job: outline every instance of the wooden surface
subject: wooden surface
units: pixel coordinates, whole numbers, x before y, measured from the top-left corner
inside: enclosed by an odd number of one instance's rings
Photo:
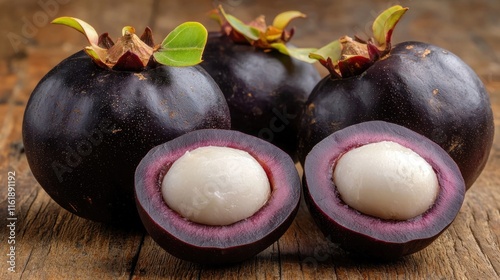
[[[217,27],[204,15],[219,1],[61,1],[12,1],[0,0],[0,19],[2,30],[0,51],[0,279],[146,279],[169,278],[222,279],[433,279],[500,279],[500,139],[498,135],[500,120],[500,6],[499,0],[455,1],[401,1],[411,9],[400,24],[393,41],[417,40],[436,44],[457,54],[478,73],[490,93],[497,131],[489,161],[482,174],[468,193],[460,213],[451,227],[426,249],[395,262],[377,263],[352,258],[322,236],[303,205],[291,227],[281,239],[252,259],[237,265],[215,268],[185,262],[172,257],[157,246],[147,234],[138,230],[124,230],[84,220],[68,213],[51,200],[32,176],[22,149],[21,130],[22,115],[31,91],[46,72],[64,58],[77,51],[87,44],[82,35],[68,28],[47,24],[47,18],[66,15],[79,17],[93,24],[99,32],[109,31],[112,37],[116,37],[124,25],[132,25],[141,30],[146,24],[152,27],[158,41],[177,24],[189,20],[202,21],[211,31]],[[375,15],[395,1],[303,1],[225,0],[227,10],[246,20],[262,13],[271,18],[278,12],[287,9],[298,9],[308,14],[308,19],[293,22],[297,29],[295,44],[304,47],[318,47],[345,34],[364,34]],[[15,272],[8,272],[10,234],[7,207],[7,189],[9,172],[15,172],[15,227]],[[51,3],[56,5],[42,6],[38,3]],[[13,37],[19,39],[13,44]]]

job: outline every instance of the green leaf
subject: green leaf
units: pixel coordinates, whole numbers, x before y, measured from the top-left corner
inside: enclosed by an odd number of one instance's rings
[[[311,52],[314,52],[318,49],[312,48],[298,48],[288,47],[283,43],[272,43],[271,47],[286,55],[288,55],[295,58],[305,62],[312,63],[316,62],[316,60],[312,58],[308,57]]]
[[[252,40],[257,40],[259,39],[260,31],[257,29],[253,27],[247,25],[242,22],[238,19],[231,15],[227,15],[226,18],[229,24],[237,31],[244,36]]]
[[[201,23],[195,22],[187,22],[180,25],[170,32],[161,44],[161,48],[153,54],[156,61],[162,64],[170,66],[190,66],[198,64],[202,62],[202,56],[207,40],[208,33],[205,27]]]
[[[226,14],[222,7],[219,7],[220,11],[223,16],[227,21],[232,28],[245,37],[250,40],[255,41],[259,39],[260,38],[260,34],[261,32],[256,28],[248,25],[244,23],[235,17],[229,14]]]
[[[85,48],[86,53],[96,62],[101,65],[106,65],[105,63],[107,54],[107,50],[98,46],[99,36],[94,28],[90,25],[84,21],[77,18],[71,17],[58,17],[51,22],[54,24],[59,24],[70,27],[80,32],[85,35],[91,46]]]
[[[376,42],[379,47],[384,47],[389,44],[391,39],[392,33],[395,27],[401,18],[409,8],[404,8],[399,5],[395,5],[382,12],[374,21],[372,27],[374,38]]]
[[[99,54],[91,47],[85,47],[84,50],[94,61],[101,61]]]
[[[93,46],[98,44],[98,40],[99,36],[94,28],[90,25],[84,21],[77,18],[69,17],[60,17],[55,19],[51,22],[54,24],[59,24],[67,26],[73,28],[86,36],[90,44]]]
[[[314,52],[313,52],[308,56],[311,58],[320,61],[325,61],[329,58],[330,58],[332,62],[336,63],[341,57],[341,53],[342,49],[341,45],[340,40],[336,40],[332,42]]]
[[[304,18],[307,16],[306,15],[298,11],[288,11],[281,13],[276,16],[273,21],[273,26],[278,29],[283,30],[284,30],[293,19],[300,18]]]

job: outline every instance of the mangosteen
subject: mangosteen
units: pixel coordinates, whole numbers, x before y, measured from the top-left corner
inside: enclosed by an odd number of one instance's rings
[[[226,14],[221,7],[215,16],[219,21],[222,27],[220,32],[209,32],[208,39],[204,55],[204,61],[200,64],[215,79],[225,96],[230,110],[232,121],[232,129],[262,138],[278,146],[293,156],[296,155],[299,114],[311,91],[320,79],[319,74],[308,55],[313,49],[296,48],[288,44],[294,33],[293,29],[285,30],[291,20],[306,16],[298,11],[290,11],[279,14],[274,20],[272,26],[267,26],[263,16],[245,25],[231,15]]]
[[[256,255],[280,238],[291,224],[298,210],[301,193],[300,179],[292,158],[279,148],[262,139],[233,130],[205,129],[188,133],[154,148],[146,155],[137,168],[135,175],[135,191],[138,210],[144,226],[153,239],[169,253],[181,259],[197,263],[218,265],[239,262]]]
[[[148,27],[140,39],[131,27],[124,27],[122,36],[114,43],[106,33],[99,38],[94,29],[79,19],[65,17],[57,19],[53,22],[73,27],[87,36],[92,46],[65,59],[51,70],[38,84],[31,95],[25,111],[22,129],[24,145],[28,162],[34,177],[54,201],[67,210],[81,217],[97,221],[124,224],[139,220],[134,199],[134,174],[137,164],[151,148],[193,130],[207,128],[230,128],[229,111],[223,95],[214,80],[198,64],[208,32],[201,24],[190,22],[182,24],[170,33],[160,46],[154,45],[151,31]]]
[[[350,126],[335,132],[318,143],[306,157],[304,168],[304,194],[309,210],[326,237],[353,254],[376,259],[395,259],[421,250],[430,244],[453,222],[459,211],[463,202],[466,189],[459,168],[446,151],[429,139],[403,126],[381,121],[371,121]]]
[[[407,127],[427,137],[441,146],[457,162],[468,188],[472,186],[486,164],[493,141],[494,129],[493,116],[488,94],[481,80],[471,68],[458,57],[449,51],[430,44],[419,42],[404,42],[391,47],[391,37],[394,27],[407,9],[400,6],[394,6],[381,14],[373,24],[374,37],[367,41],[356,38],[344,37],[331,43],[312,55],[328,68],[331,74],[318,83],[312,92],[304,108],[299,131],[299,156],[302,162],[314,145],[332,133],[348,126],[365,121],[380,120],[391,122]]]

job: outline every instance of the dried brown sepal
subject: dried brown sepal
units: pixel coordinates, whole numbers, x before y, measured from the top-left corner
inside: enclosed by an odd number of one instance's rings
[[[287,46],[287,42],[291,40],[294,34],[294,28],[287,29],[288,25],[294,19],[307,17],[299,11],[288,11],[278,14],[274,19],[272,25],[267,25],[265,18],[263,14],[252,21],[245,23],[233,16],[225,12],[221,5],[217,9],[212,11],[209,15],[221,25],[221,32],[230,38],[236,43],[245,43],[267,52],[272,50],[276,50],[284,54],[312,64],[315,61],[308,57],[308,53],[315,51],[317,49],[307,48],[295,48]]]
[[[342,77],[349,77],[357,75],[363,72],[370,67],[373,63],[369,58],[362,56],[353,56],[344,59],[338,62],[338,68],[340,72]]]
[[[334,64],[331,58],[329,57],[325,60],[318,60],[322,66],[324,66],[329,72],[333,78],[341,79],[343,77],[337,72],[338,66],[338,64]]]
[[[131,52],[131,51],[127,51],[121,55],[112,68],[113,70],[122,71],[139,71],[144,68],[144,65],[140,58],[134,53]]]
[[[113,40],[110,38],[108,33],[104,33],[100,35],[98,41],[98,46],[102,48],[107,49],[111,48],[114,44]]]
[[[192,66],[200,63],[202,54],[207,40],[207,30],[203,25],[197,22],[186,22],[178,26],[170,32],[160,45],[155,45],[154,42],[151,29],[147,26],[140,38],[135,34],[135,30],[132,26],[127,26],[122,29],[122,35],[115,44],[106,32],[99,36],[93,27],[84,21],[73,17],[58,17],[51,23],[64,25],[73,28],[86,36],[91,46],[84,47],[84,50],[89,56],[99,67],[123,71],[131,71],[138,72],[143,70],[147,67],[160,64],[170,66]]]
[[[367,40],[361,38],[356,36],[353,39],[345,35],[339,39],[332,42],[310,54],[309,57],[318,60],[331,73],[334,78],[342,77],[345,78],[361,74],[378,60],[385,56],[391,51],[392,47],[391,41],[393,32],[398,22],[408,9],[399,5],[395,5],[385,10],[377,17],[372,26],[373,36]]]
[[[142,35],[140,36],[140,40],[144,42],[144,43],[152,48],[155,48],[154,37],[153,39],[152,31],[150,27],[146,27]]]
[[[108,55],[106,59],[106,64],[110,65],[111,68],[115,69],[120,68],[122,71],[124,68],[132,71],[140,71],[147,65],[152,55],[154,50],[139,38],[135,33],[135,29],[127,26],[123,30],[122,35],[112,47],[108,49]],[[119,66],[115,65],[119,63]]]

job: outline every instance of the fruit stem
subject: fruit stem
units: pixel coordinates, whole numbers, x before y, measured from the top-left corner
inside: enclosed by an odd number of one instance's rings
[[[147,26],[144,32],[139,38],[135,32],[135,28],[126,25],[122,30],[122,35],[115,43],[106,32],[99,36],[94,28],[82,20],[71,17],[61,17],[56,19],[51,23],[65,25],[73,28],[85,35],[91,45],[84,49],[85,51],[97,65],[103,68],[121,71],[129,71],[138,72],[155,63],[171,66],[192,66],[200,63],[202,54],[207,40],[207,32],[205,27],[199,23],[195,22],[187,22],[180,25],[167,35],[161,45],[155,45],[154,42],[151,29]]]
[[[272,25],[267,25],[264,16],[260,16],[248,23],[244,23],[237,18],[225,12],[221,4],[217,9],[211,12],[211,17],[219,22],[222,33],[229,37],[236,43],[244,43],[249,44],[259,49],[266,51],[274,49],[284,54],[309,63],[316,62],[309,57],[309,53],[316,51],[316,49],[310,48],[295,48],[287,45],[295,33],[293,27],[287,30],[286,29],[292,20],[298,18],[305,18],[306,15],[298,11],[288,11],[278,14],[274,19]]]
[[[353,39],[345,35],[339,39],[332,42],[314,52],[310,53],[309,57],[318,60],[331,74],[332,78],[345,78],[359,75],[380,59],[385,56],[391,51],[392,47],[391,41],[393,32],[397,24],[408,9],[399,5],[395,5],[382,12],[375,20],[372,26],[373,35],[369,40],[364,40],[356,36]]]

